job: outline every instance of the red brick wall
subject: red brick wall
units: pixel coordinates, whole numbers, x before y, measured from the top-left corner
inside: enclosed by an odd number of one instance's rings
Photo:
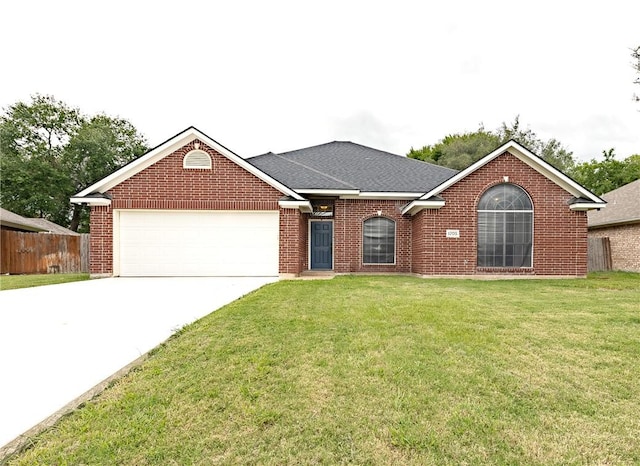
[[[91,207],[91,241],[90,270],[92,274],[110,274],[113,270],[113,222],[112,209],[179,209],[210,210],[279,210],[278,199],[282,197],[281,193],[203,143],[200,143],[200,150],[206,151],[212,157],[212,169],[183,169],[183,158],[186,153],[194,149],[193,141],[111,189],[108,193],[112,198],[111,207]]]
[[[304,238],[306,231],[304,224],[303,214],[297,209],[280,209],[280,229],[279,272],[285,274],[298,274],[304,270],[303,266],[306,249],[305,248],[306,242]]]
[[[358,272],[413,272],[421,274],[521,273],[545,275],[585,275],[587,270],[586,213],[569,211],[568,202],[572,196],[511,155],[506,153],[441,193],[447,204],[439,210],[424,210],[413,217],[400,214],[407,201],[378,200],[336,200],[334,210],[334,270],[339,273]],[[278,210],[278,200],[282,194],[202,143],[200,147],[212,156],[212,170],[182,169],[182,157],[193,148],[193,143],[185,146],[110,190],[113,201],[111,207],[93,207],[91,213],[91,274],[111,274],[113,269],[113,238],[112,209],[191,209],[214,210]],[[509,176],[509,181],[523,187],[531,196],[534,206],[534,254],[532,269],[476,269],[476,208],[478,199],[487,188],[503,181],[503,176]],[[295,209],[280,209],[280,272],[296,274],[308,269],[308,216]],[[396,263],[392,265],[362,265],[362,225],[366,219],[377,216],[378,210],[385,217],[396,221]],[[460,239],[445,239],[445,229],[460,229]]]
[[[611,251],[612,266],[614,270],[619,270],[635,272],[640,272],[640,223],[635,224],[621,225],[602,228],[594,228],[588,231],[588,236],[593,237],[609,237],[610,241]]]
[[[446,274],[507,273],[545,275],[567,275],[584,276],[587,271],[587,254],[586,213],[570,211],[568,203],[573,196],[510,154],[505,153],[441,193],[447,205],[437,210],[423,210],[414,216],[412,244],[413,248],[413,258],[412,271],[421,274]],[[476,268],[477,240],[477,203],[484,191],[495,184],[503,183],[503,176],[509,176],[509,182],[520,186],[527,191],[533,202],[534,222],[533,267],[529,269]],[[460,238],[445,238],[446,229],[456,229],[460,231]]]
[[[335,203],[334,218],[334,270],[339,273],[354,272],[402,272],[406,273],[411,271],[411,217],[401,215],[402,208],[406,205],[407,201],[380,200],[343,200],[337,199]],[[377,211],[381,211],[382,216],[396,221],[396,263],[392,265],[363,265],[362,260],[362,234],[363,222],[369,218],[377,216]]]
[[[90,273],[96,275],[111,274],[113,269],[113,233],[112,210],[110,206],[92,206],[90,214]]]

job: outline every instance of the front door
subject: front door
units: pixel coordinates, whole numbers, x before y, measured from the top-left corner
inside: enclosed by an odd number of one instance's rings
[[[313,270],[330,270],[333,268],[332,259],[332,229],[333,223],[329,221],[311,221],[311,244],[310,248],[311,264],[310,268]]]

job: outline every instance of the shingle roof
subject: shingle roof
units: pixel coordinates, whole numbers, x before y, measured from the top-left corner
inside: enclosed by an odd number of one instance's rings
[[[336,190],[358,190],[366,192],[408,192],[415,193],[428,191],[457,173],[458,171],[345,141],[335,141],[328,143],[279,154],[269,153],[247,159],[246,160],[278,181],[295,190],[305,189]]]
[[[0,208],[0,224],[7,227],[19,229],[27,231],[40,232],[48,231],[47,229],[38,225],[30,220],[26,218],[7,210],[3,208]]]
[[[640,180],[636,180],[601,196],[608,203],[606,208],[599,211],[588,211],[588,226],[592,227],[635,222],[640,222]]]
[[[79,235],[79,233],[43,218],[30,218],[29,220],[49,232],[49,233],[61,235],[70,235],[74,236]]]
[[[26,218],[0,207],[0,224],[12,228],[35,232],[46,232],[55,234],[70,235],[78,235],[78,233],[42,218]]]

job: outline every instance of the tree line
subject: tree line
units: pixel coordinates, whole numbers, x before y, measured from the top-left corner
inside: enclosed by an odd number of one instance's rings
[[[148,151],[146,140],[128,120],[103,114],[88,116],[51,96],[35,94],[28,103],[18,102],[6,108],[0,118],[0,206],[17,214],[28,217],[42,217],[75,231],[88,231],[89,220],[88,209],[85,205],[71,204],[68,198]]]
[[[428,145],[418,149],[411,148],[406,156],[413,158],[460,170],[465,168],[486,155],[507,141],[513,139],[596,194],[601,195],[640,178],[640,154],[631,155],[621,161],[617,159],[613,148],[602,151],[602,157],[594,157],[586,162],[577,162],[570,151],[559,141],[553,138],[547,141],[540,139],[532,129],[522,129],[519,116],[510,124],[503,123],[498,129],[490,131],[481,126],[477,131],[449,135],[433,145]]]
[[[147,152],[149,148],[145,138],[128,120],[103,114],[89,116],[49,95],[35,94],[28,103],[18,102],[5,109],[0,117],[0,206],[25,217],[42,217],[76,231],[87,232],[89,227],[89,209],[84,205],[71,204],[68,198]],[[600,195],[640,178],[640,154],[631,155],[621,161],[617,159],[613,149],[603,150],[602,157],[594,157],[590,161],[578,163],[564,145],[556,139],[542,140],[529,128],[523,128],[517,116],[511,124],[503,123],[498,129],[491,131],[481,127],[476,131],[449,135],[434,144],[408,150],[408,157],[457,169],[463,169],[509,140],[515,140],[596,194]],[[632,56],[639,62],[634,65],[640,75],[640,48],[634,50]]]

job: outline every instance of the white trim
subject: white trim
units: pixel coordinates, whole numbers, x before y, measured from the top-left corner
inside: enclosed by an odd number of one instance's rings
[[[195,149],[190,151],[184,155],[183,160],[183,169],[201,169],[212,170],[212,161],[211,157],[208,153],[203,150],[199,149]],[[195,155],[202,156],[206,157],[206,161],[204,165],[188,165],[187,162],[188,159],[193,157]]]
[[[605,208],[607,204],[602,204],[588,203],[584,202],[586,203],[578,203],[570,204],[569,206],[570,210],[575,211],[587,211],[600,209]]]
[[[312,195],[333,196],[338,197],[341,199],[356,199],[363,198],[372,199],[391,200],[395,199],[400,200],[411,200],[419,198],[424,192],[374,192],[355,190],[323,189],[306,189],[300,188],[294,190],[298,193]]]
[[[193,127],[190,127],[132,162],[73,196],[72,199],[79,199],[96,192],[103,193],[162,159],[195,139],[199,140],[258,178],[284,194],[300,201],[304,198],[294,191],[271,177],[253,165]]]
[[[312,206],[310,200],[279,200],[278,203],[279,207],[284,208],[298,209],[304,213],[312,213]]]
[[[420,192],[361,192],[360,195],[361,197],[382,198],[384,199],[389,198],[407,198],[414,199],[424,194]]]
[[[482,210],[476,209],[476,215],[475,219],[476,227],[476,269],[481,268],[485,268],[506,269],[510,268],[525,269],[534,269],[535,251],[535,210],[534,212],[535,205],[528,191],[521,186],[504,180],[503,183],[489,187],[482,193],[477,202],[478,205],[487,192],[494,187],[503,184],[507,184],[515,186],[524,192],[530,201],[531,209],[523,210]],[[479,266],[478,263],[479,231],[479,213],[531,213],[531,248],[530,253],[531,265],[527,267],[503,266]]]
[[[356,189],[350,190],[326,189],[295,189],[296,193],[305,194],[322,195],[333,196],[354,195],[356,196],[360,194],[360,191]]]
[[[347,195],[339,197],[342,199],[368,199],[391,200],[408,200],[406,201],[414,200],[419,197],[423,193],[407,193],[385,192],[362,192],[355,196],[351,196]]]
[[[324,219],[322,218],[312,218],[310,217],[308,221],[308,263],[307,270],[311,271],[314,270],[318,270],[322,271],[327,269],[312,269],[311,266],[312,233],[311,224],[313,222],[328,222],[332,223],[331,254],[331,268],[327,270],[333,271],[334,269],[335,238],[335,223],[333,218],[329,219],[329,218]]]
[[[74,204],[86,204],[90,206],[108,206],[111,204],[111,200],[106,198],[88,197],[74,197],[76,196],[70,198],[70,202]]]
[[[479,213],[489,213],[502,212],[523,213],[529,213],[533,212],[533,209],[525,210],[515,210],[507,209],[509,210],[491,209],[493,210],[489,209],[477,210],[479,209],[475,210]]]
[[[114,277],[119,277],[121,264],[120,255],[120,213],[122,209],[113,209],[112,214],[112,233],[113,237],[112,244],[112,260],[113,264],[112,271]],[[137,209],[130,209],[133,210],[139,210]]]
[[[360,257],[362,266],[397,266],[397,228],[398,222],[395,220],[384,215],[375,215],[362,220],[361,225],[361,234]],[[378,218],[383,218],[390,221],[394,223],[394,257],[393,263],[368,263],[364,262],[364,223],[367,221]]]
[[[416,213],[424,209],[439,209],[445,206],[445,200],[415,200],[406,206],[402,211],[403,215],[408,213],[413,216]]]
[[[158,213],[195,213],[216,214],[220,213],[235,214],[278,214],[278,210],[214,210],[208,209],[204,210],[182,209],[138,209],[140,208],[128,209],[113,209],[112,246],[112,261],[113,263],[112,274],[106,274],[105,276],[119,277],[121,273],[121,259],[120,255],[121,249],[121,240],[120,236],[121,228],[121,221],[120,216],[122,212],[143,212],[147,213],[151,212]],[[278,255],[280,250],[279,239],[278,241]],[[278,226],[278,239],[280,235],[280,229]]]
[[[565,175],[554,167],[513,140],[510,140],[489,154],[447,180],[430,191],[421,196],[420,200],[425,200],[440,193],[446,189],[477,170],[504,153],[508,152],[553,182],[578,198],[580,197],[590,199],[599,206],[605,204],[603,200]],[[403,213],[411,211],[415,213],[422,209],[414,209],[415,200],[403,210]],[[599,208],[595,206],[591,208]]]

